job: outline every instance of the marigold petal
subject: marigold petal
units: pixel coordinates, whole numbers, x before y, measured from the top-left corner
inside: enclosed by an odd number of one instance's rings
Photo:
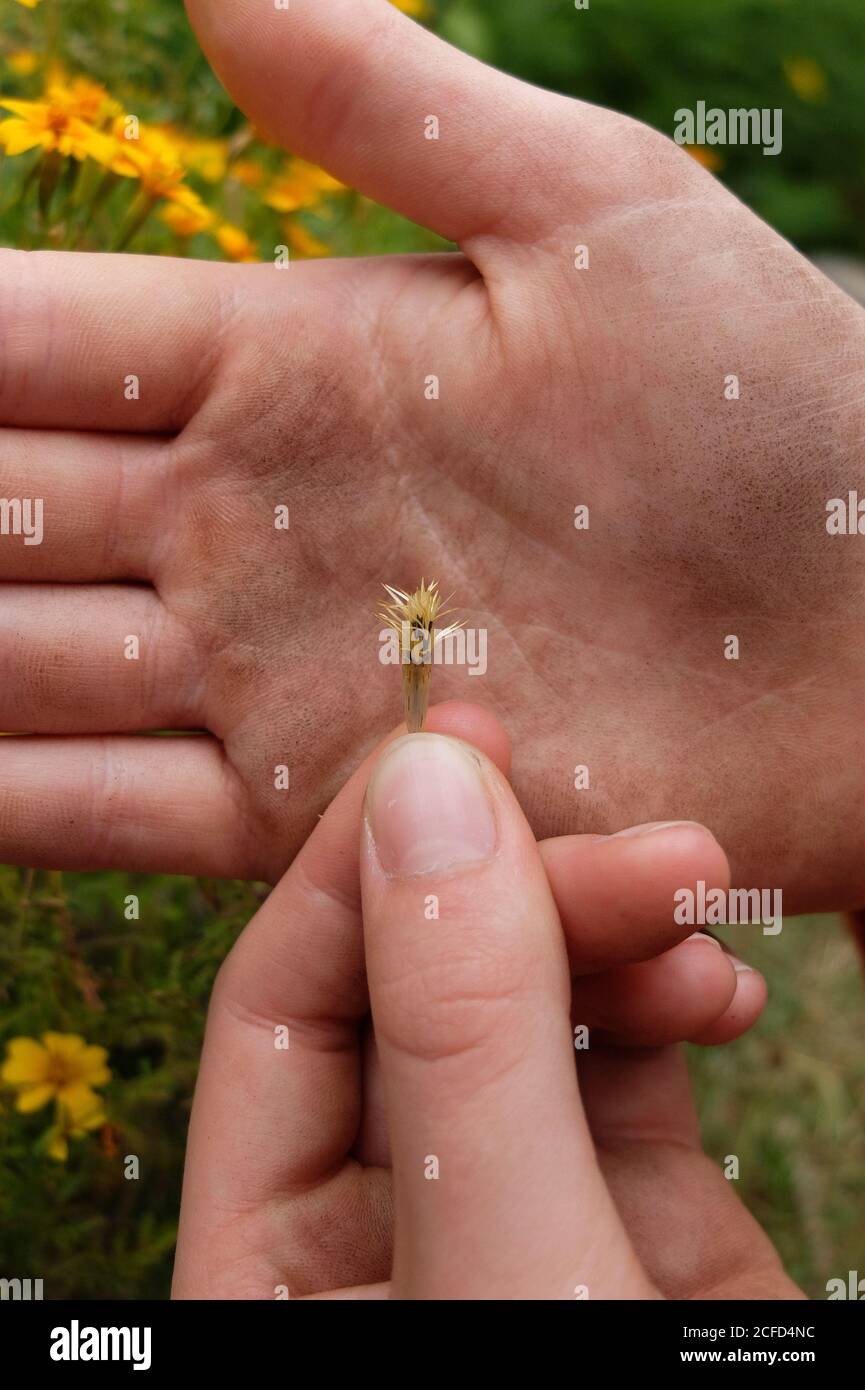
[[[293,223],[286,228],[286,236],[292,250],[301,256],[310,258],[330,255],[330,248],[299,223]]]
[[[16,1101],[16,1109],[21,1113],[31,1113],[41,1108],[55,1096],[55,1087],[49,1083],[24,1087],[20,1092]]]
[[[258,259],[256,246],[242,229],[228,223],[223,223],[214,231],[214,237],[223,251],[231,260],[239,262],[252,262]]]
[[[49,1061],[48,1053],[42,1045],[33,1039],[24,1036],[11,1039],[7,1045],[7,1057],[0,1071],[0,1078],[9,1085],[30,1084],[39,1084],[44,1081]]]
[[[110,166],[116,155],[116,146],[113,139],[96,130],[83,121],[76,119],[71,121],[69,134],[71,147],[70,152],[80,159],[88,157],[103,165]]]
[[[173,202],[165,204],[160,210],[159,217],[178,237],[191,237],[211,226],[215,220],[214,215],[202,205],[201,209],[188,209],[181,205]]]
[[[79,1035],[73,1034],[63,1034],[55,1032],[47,1032],[42,1035],[42,1041],[49,1052],[66,1060],[77,1058],[83,1053],[87,1045],[85,1039]]]
[[[9,156],[13,156],[24,153],[29,150],[46,144],[46,134],[35,130],[23,120],[16,118],[11,118],[0,123],[0,141]]]
[[[86,1113],[73,1118],[69,1132],[72,1137],[83,1137],[86,1133],[98,1128],[106,1123],[107,1117],[103,1106],[97,1105]]]
[[[91,1045],[85,1048],[81,1058],[81,1079],[91,1086],[98,1086],[107,1084],[111,1079],[111,1073],[106,1064],[108,1053],[104,1047]]]
[[[6,98],[0,95],[0,106],[18,116],[27,119],[31,119],[44,116],[46,109],[45,103],[21,99]]]
[[[197,212],[202,205],[199,197],[191,188],[179,182],[176,186],[165,192],[164,196],[172,202],[186,208],[190,211]]]
[[[59,1162],[67,1162],[69,1150],[67,1141],[62,1133],[55,1129],[48,1132],[48,1136],[47,1151],[50,1157]]]
[[[58,1102],[69,1117],[70,1122],[75,1122],[92,1111],[94,1107],[101,1106],[101,1099],[97,1096],[86,1082],[78,1080],[70,1082],[56,1089],[56,1093]]]

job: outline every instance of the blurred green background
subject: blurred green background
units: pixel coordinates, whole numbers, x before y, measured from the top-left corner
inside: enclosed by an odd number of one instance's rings
[[[0,1042],[50,1031],[74,1034],[108,1049],[112,1079],[104,1089],[107,1121],[70,1140],[66,1161],[51,1156],[45,1144],[51,1110],[19,1114],[13,1088],[0,1089],[0,1275],[44,1278],[46,1297],[163,1298],[168,1292],[186,1128],[208,993],[219,962],[266,892],[263,886],[105,873],[69,875],[0,867]],[[150,161],[131,175],[95,158],[73,159],[60,149],[0,150],[0,244],[131,250],[160,254],[269,259],[284,239],[295,256],[374,253],[441,245],[436,238],[284,156],[255,137],[210,74],[175,0],[0,0],[0,96],[39,104],[52,84],[61,109],[89,111],[95,129],[110,133],[119,113],[134,112],[145,125],[141,148]],[[782,107],[784,152],[773,160],[754,147],[712,148],[701,156],[739,196],[805,251],[860,255],[865,249],[865,4],[858,0],[591,0],[590,11],[575,11],[572,0],[403,0],[402,5],[467,50],[527,80],[618,108],[671,133],[679,106]],[[739,1192],[776,1243],[790,1273],[813,1297],[825,1297],[826,1280],[863,1267],[862,1218],[865,1207],[865,990],[853,946],[837,918],[788,920],[779,939],[730,928],[726,935],[770,980],[770,1006],[752,1035],[722,1050],[690,1049],[707,1149],[720,1165],[731,1152],[740,1159]],[[40,111],[9,108],[0,116],[38,126]],[[123,1157],[132,1152],[142,1161],[139,1181],[123,1178]],[[141,901],[138,921],[123,915],[130,893]]]

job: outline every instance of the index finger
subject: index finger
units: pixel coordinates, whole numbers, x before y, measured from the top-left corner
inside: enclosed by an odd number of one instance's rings
[[[160,257],[1,249],[0,254],[0,420],[2,426],[96,430],[127,434],[176,432],[188,422],[204,397],[237,287],[250,281],[243,267]]]

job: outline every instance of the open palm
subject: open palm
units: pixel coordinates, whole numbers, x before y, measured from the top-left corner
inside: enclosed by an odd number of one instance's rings
[[[482,681],[442,667],[435,693],[484,698],[516,735],[515,786],[537,835],[683,816],[708,823],[731,852],[736,881],[783,887],[788,909],[853,905],[865,899],[865,858],[856,817],[865,747],[859,708],[865,688],[857,541],[826,536],[825,502],[855,487],[861,474],[865,316],[669,140],[627,118],[524,86],[452,50],[379,0],[294,0],[286,12],[260,0],[188,0],[188,11],[217,72],[255,123],[351,184],[460,244],[461,254],[264,267],[3,252],[0,297],[1,494],[45,498],[42,546],[0,545],[0,727],[52,738],[4,741],[0,753],[0,855],[24,863],[278,877],[351,767],[391,723],[400,682],[379,664],[374,610],[381,582],[410,586],[423,572],[454,591],[462,617],[489,630],[489,669]],[[164,728],[208,731],[192,739],[139,739],[127,735]],[[575,765],[589,768],[589,789],[574,791]],[[589,529],[574,528],[575,507],[588,507]],[[139,659],[125,656],[128,635],[139,637]],[[291,526],[277,530],[274,509],[285,506]],[[738,661],[724,657],[729,636],[739,639]]]

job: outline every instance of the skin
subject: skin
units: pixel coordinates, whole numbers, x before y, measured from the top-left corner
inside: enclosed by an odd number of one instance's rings
[[[379,665],[375,611],[383,581],[403,586],[437,575],[469,625],[489,628],[490,667],[482,682],[459,668],[435,672],[436,697],[482,693],[515,738],[514,787],[539,838],[669,818],[706,822],[729,851],[736,885],[782,888],[787,912],[857,906],[865,900],[860,768],[865,765],[863,608],[857,540],[825,534],[825,501],[861,484],[865,390],[865,316],[856,306],[665,137],[619,115],[526,87],[452,50],[380,0],[294,0],[286,12],[260,0],[188,0],[189,16],[217,72],[255,124],[346,181],[460,244],[461,254],[258,267],[3,251],[0,263],[0,495],[44,497],[47,530],[42,546],[0,545],[0,728],[39,736],[0,744],[0,857],[11,862],[278,878],[340,785],[393,719],[398,681]],[[160,727],[207,732],[189,740],[131,737]],[[140,635],[140,660],[123,659],[125,635]],[[574,792],[575,765],[589,766],[591,789]],[[274,789],[274,767],[290,767],[291,792]],[[273,529],[277,505],[290,505],[291,530]],[[590,530],[574,530],[575,505],[590,506]],[[590,270],[573,269],[575,245],[590,247]],[[423,119],[439,115],[441,139],[423,139]],[[724,400],[726,374],[739,375],[741,399]],[[440,376],[440,400],[425,400],[426,375]],[[739,661],[723,658],[728,634],[739,636]],[[128,373],[141,381],[139,400],[123,395]]]
[[[605,992],[604,971],[568,979],[588,958],[622,961],[633,948],[628,909],[644,937],[669,930],[669,912],[654,910],[684,873],[723,872],[721,849],[700,827],[665,827],[612,838],[576,837],[551,856],[536,841],[506,779],[490,758],[458,741],[423,733],[392,741],[351,778],[226,960],[213,992],[189,1135],[173,1294],[179,1299],[366,1298],[568,1299],[584,1284],[591,1298],[798,1298],[768,1240],[735,1196],[719,1167],[702,1153],[684,1062],[677,1048],[609,1046],[591,1031],[589,1050],[573,1051],[573,1017],[588,1019]],[[496,831],[483,855],[453,866],[424,859],[422,872],[398,873],[382,835],[382,811],[414,784],[423,804],[429,780],[395,760],[449,743],[475,770]],[[689,940],[650,963],[674,988],[664,1003],[656,996],[654,1025],[684,1029],[683,988],[708,998],[729,963],[714,943]],[[488,714],[464,709],[465,728],[498,759],[506,745]],[[422,908],[430,892],[439,899],[439,918],[427,921]],[[747,1013],[755,979],[736,975]],[[430,1153],[440,1158],[439,1182],[423,1177]],[[625,997],[617,1015],[625,1030],[635,1025]],[[568,885],[560,873],[567,854],[577,875]],[[274,1047],[275,1029],[288,1028],[288,1047]]]

